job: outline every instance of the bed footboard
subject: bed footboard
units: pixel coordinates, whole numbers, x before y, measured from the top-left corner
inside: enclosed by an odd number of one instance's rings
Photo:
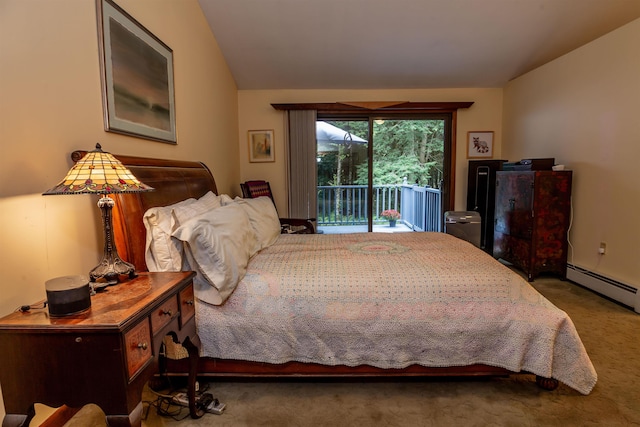
[[[351,367],[342,365],[330,366],[310,363],[292,362],[281,364],[274,364],[255,362],[207,358],[201,358],[199,363],[198,376],[208,378],[265,378],[272,379],[295,378],[373,378],[406,377],[503,377],[518,374],[532,374],[525,372],[517,372],[498,367],[480,364],[454,367],[427,367],[419,365],[414,365],[401,369],[384,369],[366,365]],[[184,376],[188,374],[189,365],[186,359],[167,359],[164,366],[170,375]],[[558,389],[559,381],[555,379],[535,375],[536,385],[545,390],[552,391]]]
[[[518,373],[502,368],[479,364],[466,366],[448,367],[427,367],[419,365],[413,365],[400,369],[386,369],[365,365],[352,367],[343,365],[331,366],[311,363],[293,362],[278,364],[208,358],[201,358],[199,366],[199,376],[208,377],[256,377],[271,378],[298,377],[378,377],[411,376],[439,377],[500,376],[506,376]],[[188,361],[184,359],[166,359],[166,367],[169,372],[180,375],[188,373]]]

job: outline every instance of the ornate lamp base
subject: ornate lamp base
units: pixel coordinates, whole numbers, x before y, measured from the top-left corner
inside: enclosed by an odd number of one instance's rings
[[[124,275],[128,275],[130,279],[137,277],[134,265],[121,259],[116,252],[108,255],[105,255],[100,263],[89,272],[91,282],[97,282],[103,278],[107,285],[115,284],[119,282],[119,276]]]
[[[102,260],[89,274],[91,282],[97,282],[104,283],[104,286],[115,284],[119,282],[119,276],[124,275],[128,275],[130,279],[137,276],[134,265],[123,260],[119,257],[113,237],[112,214],[112,209],[115,203],[111,198],[105,195],[97,202],[102,212],[102,218],[104,229],[104,252]]]

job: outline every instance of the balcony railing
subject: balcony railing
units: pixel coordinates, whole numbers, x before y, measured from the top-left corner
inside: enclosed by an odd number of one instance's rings
[[[441,231],[442,225],[441,193],[439,189],[409,185],[374,185],[373,190],[373,220],[374,224],[387,222],[378,215],[384,210],[395,209],[401,214],[401,222],[417,231]],[[367,185],[344,185],[342,186],[318,186],[318,226],[339,225],[368,225],[367,211],[368,213]]]

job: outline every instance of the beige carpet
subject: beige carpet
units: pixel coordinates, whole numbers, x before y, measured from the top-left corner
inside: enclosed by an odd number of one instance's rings
[[[532,284],[553,303],[568,313],[574,322],[599,376],[598,384],[590,395],[584,396],[562,384],[557,390],[550,392],[538,389],[533,376],[526,375],[478,380],[460,380],[402,379],[390,381],[273,381],[255,382],[217,381],[209,383],[209,391],[228,406],[222,415],[207,414],[199,420],[186,419],[178,421],[158,416],[153,407],[143,425],[148,427],[167,426],[404,426],[640,426],[640,315],[574,284],[550,278],[538,278]],[[152,400],[155,396],[148,391],[144,398]]]

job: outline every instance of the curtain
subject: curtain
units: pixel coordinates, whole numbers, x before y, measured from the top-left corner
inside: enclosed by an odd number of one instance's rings
[[[289,217],[298,218],[316,218],[317,212],[317,186],[316,155],[316,124],[317,112],[313,110],[288,110],[286,115],[288,123],[288,134],[286,139],[288,146],[288,177]]]

